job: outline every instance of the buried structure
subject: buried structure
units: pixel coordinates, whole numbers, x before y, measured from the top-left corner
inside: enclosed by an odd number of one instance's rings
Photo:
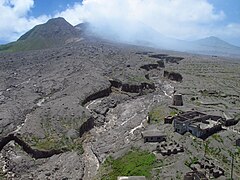
[[[239,146],[240,148],[240,138],[236,140],[236,146]]]
[[[191,171],[193,172],[189,172],[185,174],[184,179],[185,180],[208,180],[208,179],[204,173],[200,171]]]
[[[214,177],[215,179],[221,176],[224,176],[225,172],[225,170],[220,167],[216,165],[211,161],[207,159],[202,159],[202,160],[195,162],[194,163],[190,165],[190,168],[195,172],[205,172],[210,177]]]
[[[183,106],[183,102],[182,95],[180,94],[174,94],[173,99],[173,106]]]
[[[231,121],[235,121],[233,120],[227,120],[221,116],[209,115],[200,112],[194,111],[189,111],[191,112],[186,112],[182,114],[176,115],[178,116],[173,117],[173,120],[174,130],[179,133],[182,134],[189,132],[193,135],[199,138],[206,138],[211,135],[221,130],[222,130],[222,126],[226,126],[229,124],[233,125],[233,124],[228,122]],[[238,122],[236,121],[234,124]]]
[[[167,156],[165,155],[169,156],[173,154],[177,154],[183,152],[184,152],[184,150],[183,146],[179,144],[176,142],[162,142],[157,146],[156,150],[157,152],[162,154],[163,156]]]
[[[166,135],[165,135],[160,131],[155,129],[153,130],[147,130],[142,132],[142,136],[144,140],[144,144],[146,142],[159,142],[166,141]]]

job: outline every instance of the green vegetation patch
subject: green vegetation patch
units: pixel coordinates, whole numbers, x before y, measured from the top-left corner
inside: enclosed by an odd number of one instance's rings
[[[49,136],[44,139],[39,139],[35,137],[29,137],[28,136],[27,141],[30,142],[32,147],[39,150],[44,150],[46,151],[56,149],[54,150],[58,150],[62,149],[66,151],[75,151],[79,153],[80,154],[84,153],[83,152],[82,142],[80,138],[75,139],[71,139],[65,136],[59,137],[52,135],[50,136]]]
[[[81,123],[86,121],[88,119],[87,118],[84,114],[82,118],[61,118],[59,119],[59,123],[61,126],[61,131],[56,129],[56,128],[52,123],[51,119],[49,118],[43,119],[41,122],[42,129],[44,130],[45,138],[43,139],[39,138],[32,134],[26,134],[22,137],[24,140],[26,142],[32,147],[39,150],[49,151],[50,150],[58,150],[71,151],[75,151],[82,155],[83,151],[82,144],[82,140],[81,138],[76,136],[72,138],[67,136],[67,131],[81,126]],[[76,132],[77,134],[77,129]]]
[[[37,41],[18,41],[10,43],[5,45],[1,45],[0,48],[0,52],[16,52],[29,50],[42,48],[41,47],[42,45],[39,46],[40,42],[40,41],[35,40]]]
[[[126,154],[122,157],[115,160],[111,157],[110,157],[104,162],[103,167],[105,171],[103,172],[106,172],[101,175],[101,180],[116,180],[118,176],[144,176],[148,178],[152,177],[151,176],[151,172],[153,168],[156,161],[156,159],[155,155],[146,151],[134,150],[132,150]]]
[[[133,84],[138,83],[147,83],[152,84],[153,82],[151,80],[147,79],[143,76],[139,75],[140,76],[130,76],[127,78],[128,82]]]
[[[158,106],[153,108],[152,109],[148,114],[149,118],[149,123],[158,123],[164,120],[164,119],[167,115],[167,114],[164,107],[162,106]],[[175,112],[174,113],[175,115]]]
[[[222,137],[218,134],[214,134],[213,133],[212,138],[221,143],[223,143],[223,141]]]
[[[176,110],[172,110],[170,113],[170,116],[175,116],[180,112]]]
[[[59,149],[66,149],[68,151],[76,151],[80,153],[81,155],[83,152],[82,144],[80,140],[81,139],[77,139],[73,140],[69,138],[65,137],[64,137],[57,139],[56,139],[49,137],[49,138],[42,140],[37,141],[35,145],[34,146],[38,149],[44,150]]]
[[[198,158],[196,157],[190,157],[190,159],[185,161],[185,163],[184,164],[189,167],[191,167],[192,164],[196,164],[198,162]]]
[[[49,48],[54,46],[54,44],[53,40],[49,39],[37,38],[32,38],[28,40],[25,40],[17,41],[4,45],[0,45],[0,52],[17,52],[22,51],[35,50]]]

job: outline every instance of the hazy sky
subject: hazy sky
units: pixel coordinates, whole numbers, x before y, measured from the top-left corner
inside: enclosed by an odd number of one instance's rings
[[[131,26],[131,32],[135,32],[134,23],[140,23],[157,31],[161,34],[178,39],[193,40],[210,36],[216,36],[234,44],[240,46],[240,0],[83,0],[85,1],[75,0],[0,0],[0,43],[5,43],[16,40],[21,35],[36,25],[44,22],[53,17],[62,16],[73,25],[75,25],[84,21],[88,21],[98,26],[104,25],[114,30],[126,29]]]

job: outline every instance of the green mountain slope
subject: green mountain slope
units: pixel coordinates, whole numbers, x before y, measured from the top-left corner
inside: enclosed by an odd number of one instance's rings
[[[72,39],[80,38],[80,32],[65,20],[66,19],[60,18],[56,18],[54,19],[50,19],[47,23],[35,26],[35,27],[23,35],[16,41],[5,45],[1,45],[0,47],[0,51],[5,52],[14,52],[21,51],[34,50],[50,48],[62,46]]]

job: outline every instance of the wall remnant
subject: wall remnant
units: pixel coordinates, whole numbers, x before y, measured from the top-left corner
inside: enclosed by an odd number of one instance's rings
[[[157,146],[156,150],[157,152],[162,154],[163,156],[167,156],[165,155],[169,156],[173,154],[177,154],[181,152],[184,152],[184,150],[183,146],[179,144],[176,142],[161,142],[161,144]]]
[[[174,94],[173,99],[173,106],[183,106],[183,99],[181,94]]]
[[[144,131],[142,132],[142,136],[144,140],[144,143],[149,142],[161,142],[166,140],[166,135],[165,135],[161,132],[160,131],[155,129],[156,130],[150,130]]]
[[[210,115],[205,114],[197,111],[190,111],[182,114],[178,114],[178,115],[174,117],[173,121],[174,129],[175,131],[181,134],[186,134],[184,133],[189,132],[193,135],[200,138],[204,138],[203,139],[221,130],[222,130],[222,126],[225,125],[226,121],[226,119],[220,116]]]
[[[185,174],[184,179],[185,180],[208,180],[208,178],[207,178],[205,173],[200,171],[191,171],[193,172],[189,172]]]

